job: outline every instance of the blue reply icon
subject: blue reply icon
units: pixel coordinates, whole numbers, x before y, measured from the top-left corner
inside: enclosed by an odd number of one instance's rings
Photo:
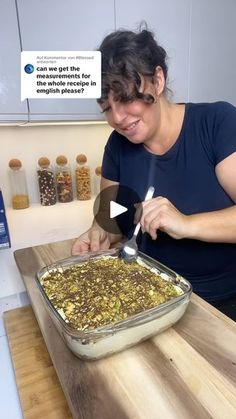
[[[27,74],[30,74],[34,72],[34,66],[32,64],[29,64],[25,65],[24,69]]]

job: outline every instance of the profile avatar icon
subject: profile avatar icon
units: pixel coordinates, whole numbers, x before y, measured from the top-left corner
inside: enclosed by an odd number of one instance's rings
[[[30,74],[34,72],[34,66],[32,64],[29,64],[25,65],[24,69],[27,74]]]

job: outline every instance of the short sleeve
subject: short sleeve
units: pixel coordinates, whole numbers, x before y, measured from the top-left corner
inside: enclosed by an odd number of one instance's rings
[[[107,179],[118,182],[120,181],[120,159],[119,140],[117,135],[115,131],[113,131],[109,138],[105,147],[104,152],[102,164],[102,176]]]
[[[213,146],[215,158],[215,164],[217,164],[224,159],[236,151],[236,108],[232,105],[226,102],[218,102],[216,110],[214,127],[213,134]]]

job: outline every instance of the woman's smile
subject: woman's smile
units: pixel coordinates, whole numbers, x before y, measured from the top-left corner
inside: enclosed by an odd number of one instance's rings
[[[127,135],[133,135],[135,134],[137,130],[136,129],[140,120],[139,120],[126,124],[124,124],[120,126],[118,124],[117,129],[118,131],[122,131],[123,132]]]

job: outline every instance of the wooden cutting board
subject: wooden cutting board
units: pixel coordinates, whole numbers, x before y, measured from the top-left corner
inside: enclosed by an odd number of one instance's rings
[[[23,414],[25,419],[71,419],[72,417],[66,400],[40,330],[31,306],[28,306],[4,312],[4,320],[16,378],[16,381],[20,397]]]
[[[157,336],[118,354],[96,361],[84,361],[76,357],[68,348],[56,329],[47,312],[35,280],[35,273],[44,266],[66,257],[70,256],[72,241],[66,241],[17,250],[15,254],[15,259],[31,300],[34,312],[38,322],[73,417],[75,419],[210,419],[236,419],[236,324],[200,298],[193,294],[188,308],[182,319],[174,326]],[[45,417],[40,415],[40,419]]]

